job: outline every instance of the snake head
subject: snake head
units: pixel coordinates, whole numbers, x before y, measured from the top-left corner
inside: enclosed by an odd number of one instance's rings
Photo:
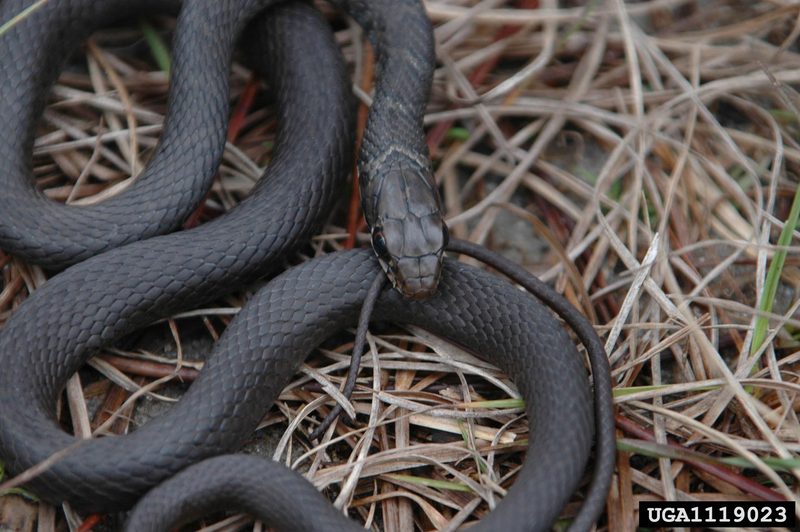
[[[444,250],[448,242],[448,230],[442,216],[438,193],[429,175],[422,174],[412,165],[395,163],[383,175],[380,186],[373,194],[375,220],[371,227],[371,239],[373,248],[387,276],[397,290],[408,299],[423,299],[435,293],[440,278]]]

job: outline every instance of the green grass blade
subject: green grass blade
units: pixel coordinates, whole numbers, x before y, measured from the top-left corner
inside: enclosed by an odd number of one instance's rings
[[[787,254],[786,249],[778,249],[774,254],[767,275],[763,293],[759,307],[762,312],[768,313],[772,310],[777,289]],[[796,189],[789,215],[785,223],[778,240],[778,245],[785,247],[791,245],[792,233],[797,226],[800,215],[800,186]],[[752,357],[761,347],[767,335],[768,321],[767,316],[757,316],[750,351]]]
[[[474,401],[467,403],[463,406],[470,408],[491,409],[501,409],[524,408],[524,401],[520,399],[511,398],[509,399]]]
[[[144,38],[150,49],[151,54],[160,69],[169,75],[171,68],[171,61],[169,51],[167,46],[153,26],[142,18],[139,22],[139,26]]]
[[[668,458],[674,460],[700,462],[714,464],[722,464],[743,469],[756,469],[755,465],[747,459],[740,457],[721,457],[711,456],[695,451],[647,441],[621,438],[617,440],[617,449],[621,451],[656,458]],[[788,472],[800,466],[800,458],[759,457],[766,465],[776,471]]]
[[[435,488],[435,489],[455,491],[466,492],[472,492],[471,488],[464,484],[457,482],[446,481],[408,475],[398,474],[385,474],[384,477],[412,484]]]

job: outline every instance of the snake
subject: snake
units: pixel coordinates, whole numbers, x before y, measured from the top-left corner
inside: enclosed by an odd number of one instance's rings
[[[273,1],[190,1],[181,6],[173,42],[173,67],[167,116],[158,146],[146,168],[125,191],[99,205],[72,207],[50,202],[31,186],[30,150],[49,87],[69,51],[97,28],[143,13],[176,10],[173,2],[138,0],[49,2],[0,37],[0,144],[5,194],[1,200],[0,248],[46,268],[61,270],[17,308],[0,334],[0,456],[11,473],[20,473],[54,456],[58,457],[25,484],[47,502],[69,502],[82,512],[126,511],[150,489],[169,490],[168,478],[180,481],[200,467],[219,467],[225,458],[241,465],[242,457],[213,458],[238,448],[311,350],[337,331],[352,324],[376,275],[388,275],[396,289],[381,293],[373,319],[420,326],[485,356],[513,377],[525,399],[526,412],[535,428],[523,467],[502,502],[479,523],[477,530],[541,530],[550,526],[576,488],[588,461],[593,437],[592,390],[574,345],[549,310],[511,285],[487,273],[442,257],[448,238],[421,131],[421,115],[428,97],[433,40],[421,3],[410,0],[336,1],[364,28],[378,55],[377,84],[359,157],[362,199],[374,249],[330,254],[286,271],[257,293],[226,330],[197,381],[169,412],[124,436],[81,440],[62,431],[53,409],[68,378],[99,349],[154,321],[211,301],[272,271],[277,261],[310,237],[333,207],[352,158],[353,103],[343,62],[328,26],[315,10],[300,2],[276,3],[265,17],[258,14]],[[235,41],[252,19],[253,60],[271,79],[279,123],[273,159],[249,196],[227,214],[191,230],[173,232],[206,194],[223,152],[228,93],[228,70]],[[306,526],[308,530],[345,530],[354,527],[297,474],[282,470],[261,479],[259,491],[266,500],[294,502],[271,510],[245,505],[253,514],[277,513],[275,526]],[[187,501],[159,510],[157,505],[139,505],[128,526],[132,530],[162,530],[169,527],[170,511],[191,507]],[[602,509],[595,496],[572,523],[577,530],[588,528]],[[24,9],[26,1],[8,0],[0,4],[0,25]],[[244,477],[239,483],[211,491],[235,494],[250,493]],[[594,494],[608,490],[608,459]]]

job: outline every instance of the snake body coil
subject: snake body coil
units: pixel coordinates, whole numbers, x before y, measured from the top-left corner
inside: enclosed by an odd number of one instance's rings
[[[53,69],[64,59],[59,39],[84,37],[94,27],[146,10],[164,8],[165,2],[135,0],[69,0],[49,3],[0,39],[3,79],[0,83],[0,150],[9,191],[1,202],[0,247],[51,268],[71,267],[51,279],[16,311],[0,335],[0,453],[10,472],[20,472],[69,447],[57,461],[27,485],[48,502],[68,501],[81,510],[106,512],[127,509],[148,490],[186,469],[179,479],[207,490],[187,466],[236,448],[251,431],[307,354],[334,331],[353,324],[366,290],[380,270],[367,251],[334,254],[299,266],[272,280],[230,324],[201,375],[178,404],[165,415],[124,436],[81,441],[61,431],[52,409],[67,379],[97,350],[151,321],[208,302],[265,274],[279,257],[312,234],[332,205],[351,159],[352,107],[343,65],[327,25],[306,4],[281,4],[259,22],[257,49],[272,50],[263,58],[277,97],[279,130],[272,162],[249,197],[229,213],[194,230],[153,237],[174,228],[202,197],[221,156],[227,110],[227,71],[234,40],[248,21],[270,1],[187,1],[180,13],[176,33],[170,110],[158,148],[146,170],[126,192],[98,206],[77,209],[51,204],[29,186],[30,154],[34,128]],[[411,301],[394,290],[381,296],[374,318],[419,325],[485,355],[516,379],[534,428],[527,459],[508,495],[475,530],[535,530],[548,528],[576,487],[587,462],[592,439],[592,412],[588,381],[573,344],[547,310],[506,283],[468,266],[446,261],[438,291],[427,301]],[[429,295],[438,280],[446,229],[429,205],[439,202],[427,169],[419,124],[429,79],[422,79],[423,100],[407,107],[416,117],[404,118],[402,100],[389,99],[371,114],[364,146],[388,166],[385,171],[362,157],[361,168],[368,182],[364,211],[387,200],[373,186],[399,189],[404,203],[425,205],[411,218],[424,237],[389,228],[395,217],[382,218],[373,228],[373,245],[378,235],[390,241],[381,263],[391,270],[398,233],[403,269],[394,279],[408,296]],[[315,530],[344,530],[353,527],[297,476],[288,472],[268,478],[259,489],[275,501],[274,524]],[[386,12],[420,13],[417,1],[339,1],[362,23],[381,54],[394,48],[382,18]],[[138,507],[129,528],[133,530],[161,530],[175,517],[170,512],[209,502],[207,491],[192,502]],[[399,76],[415,87],[401,61],[379,61],[381,78]],[[247,483],[225,488],[228,502],[261,513],[234,495],[248,492]],[[11,0],[0,3],[0,24],[21,10],[26,2]],[[433,59],[409,52],[405,62],[412,70]],[[35,53],[25,57],[25,38],[36,41]],[[169,502],[160,490],[151,500]],[[410,177],[421,168],[422,185]],[[219,467],[219,459],[196,467]]]
[[[592,414],[590,390],[580,358],[565,332],[550,313],[530,296],[492,275],[457,262],[446,261],[438,293],[424,301],[407,300],[395,291],[385,291],[376,305],[373,319],[420,326],[434,333],[467,346],[516,378],[532,427],[526,461],[515,482],[498,506],[471,531],[517,531],[546,529],[560,513],[584,471],[592,441]],[[204,407],[214,412],[215,393],[206,386],[221,386],[228,367],[235,366],[247,374],[238,376],[238,383],[254,383],[253,394],[262,394],[256,404],[269,404],[289,381],[308,352],[334,332],[355,324],[362,301],[375,276],[381,274],[368,250],[332,254],[300,265],[274,279],[254,297],[226,330],[200,380],[196,381],[181,403],[206,397]],[[296,503],[282,510],[287,520],[297,519],[297,507],[303,508],[304,520],[311,520],[320,505],[308,500],[307,491],[290,492]],[[320,512],[320,522],[312,522],[306,530],[340,530],[343,526],[327,521],[330,513]],[[152,496],[151,503],[163,499],[173,512],[178,511],[177,495],[164,499],[170,489],[166,487]],[[206,497],[190,503],[200,508],[210,506]],[[310,290],[318,304],[309,309],[307,295]],[[255,426],[264,411],[258,409],[251,422]],[[269,499],[285,500],[286,496],[268,492]],[[287,492],[286,480],[272,489]],[[166,414],[176,423],[180,414],[173,411]],[[194,484],[202,475],[197,475],[185,484]]]
[[[271,163],[246,200],[223,216],[194,229],[151,238],[117,248],[80,262],[51,279],[15,312],[0,335],[0,437],[0,454],[11,471],[21,472],[77,440],[61,431],[52,414],[56,399],[66,381],[93,352],[115,339],[152,321],[210,301],[258,278],[274,267],[276,261],[320,227],[320,213],[329,213],[352,158],[353,107],[342,60],[328,27],[315,12],[300,4],[283,7],[264,19],[262,36],[273,51],[266,65],[277,101],[279,129]],[[191,400],[180,402],[189,412],[181,416],[185,424],[157,429],[148,437],[144,428],[124,437],[97,439],[77,448],[28,485],[38,494],[49,501],[71,500],[78,508],[105,511],[128,508],[143,492],[195,460],[222,452],[241,443],[237,428],[242,421],[238,409],[213,420],[203,410],[209,401],[219,402],[219,393],[192,406]],[[242,2],[188,2],[180,14],[176,40],[187,39],[197,52],[227,63],[234,37],[181,31],[187,18],[193,27],[217,28],[226,19],[231,26],[243,24],[230,18],[241,13]],[[226,387],[235,392],[242,368],[229,367]],[[223,117],[227,112],[227,97],[214,105]],[[174,435],[171,451],[165,437],[169,432]],[[296,59],[297,48],[309,52]],[[249,2],[252,11],[259,2]]]

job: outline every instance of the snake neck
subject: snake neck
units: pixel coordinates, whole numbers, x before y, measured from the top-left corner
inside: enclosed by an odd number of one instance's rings
[[[415,299],[425,298],[435,293],[441,274],[443,251],[448,238],[438,191],[433,176],[423,128],[423,118],[431,87],[435,61],[433,31],[423,6],[418,0],[331,0],[334,4],[346,10],[364,30],[376,54],[376,78],[373,101],[369,113],[359,156],[359,178],[363,209],[370,231],[374,251],[393,286],[404,296]]]

